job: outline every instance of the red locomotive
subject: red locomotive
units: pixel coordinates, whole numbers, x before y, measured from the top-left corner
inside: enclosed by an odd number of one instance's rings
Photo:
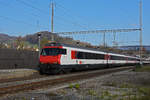
[[[104,52],[92,49],[73,46],[68,45],[59,43],[50,43],[46,45],[44,45],[46,46],[42,49],[40,57],[40,63],[39,65],[41,74],[47,73],[51,73],[55,74],[59,73],[63,73],[67,71],[73,70],[90,69],[100,68],[109,67],[119,66],[132,65],[138,64],[140,63],[140,59],[138,57],[134,57],[118,54]]]

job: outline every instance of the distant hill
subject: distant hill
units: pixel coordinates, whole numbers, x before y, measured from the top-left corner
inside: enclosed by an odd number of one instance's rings
[[[38,44],[38,33],[42,34],[41,35],[41,40],[44,38],[48,38],[46,39],[51,40],[52,36],[54,36],[54,40],[57,42],[68,44],[77,45],[88,46],[86,45],[91,46],[91,44],[90,43],[82,42],[78,41],[80,40],[74,40],[73,38],[67,37],[63,37],[56,34],[51,33],[51,32],[46,31],[42,31],[37,33],[36,33],[24,36],[25,37],[21,37],[24,41],[29,42],[31,44]],[[10,42],[17,39],[18,37],[11,36],[4,34],[0,34],[0,42],[1,42],[5,43]]]
[[[5,43],[10,42],[16,39],[18,37],[12,36],[10,36],[6,34],[2,33],[0,33],[0,42],[4,42]]]
[[[119,49],[126,50],[139,50],[140,48],[140,46],[136,45],[132,45],[134,46],[122,46],[118,47]],[[150,51],[150,44],[149,46],[147,45],[143,45],[143,47],[146,51]]]
[[[85,42],[81,42],[78,40],[74,40],[73,38],[67,37],[63,37],[56,34],[51,33],[51,32],[46,31],[42,31],[37,33],[36,33],[24,36],[25,37],[21,37],[23,40],[29,43],[35,45],[33,44],[38,44],[38,35],[36,34],[40,33],[41,35],[41,39],[46,38],[49,40],[51,40],[52,36],[54,36],[55,41],[58,42],[67,44],[76,45],[80,45],[84,47],[86,46],[87,47],[97,48],[93,46],[89,43]],[[0,41],[1,43],[5,43],[12,42],[12,41],[17,39],[19,37],[12,36],[8,36],[10,35],[0,33]],[[118,47],[118,49],[125,50],[139,50],[139,46],[138,45],[135,45],[131,46],[122,46]],[[150,46],[142,46],[146,49],[144,50],[150,51]]]
[[[23,40],[27,41],[32,44],[37,44],[38,42],[38,33],[42,34],[41,35],[41,39],[46,38],[51,41],[53,35],[55,41],[57,42],[69,44],[75,45],[79,42],[79,44],[84,45],[92,45],[88,43],[83,43],[82,41],[82,43],[79,41],[73,39],[74,38],[67,37],[63,37],[56,34],[54,34],[50,32],[46,31],[41,31],[43,32],[34,33],[36,34],[26,35],[24,38],[23,36]]]
[[[66,41],[70,42],[74,40],[71,38],[62,37],[47,31],[41,31],[43,32],[34,33],[36,34],[27,35],[24,37],[23,38],[24,40],[30,42],[28,43],[37,44],[38,42],[38,33],[42,34],[41,35],[41,39],[46,38],[49,40],[51,40],[52,36],[54,36],[55,41],[60,42],[68,42]]]

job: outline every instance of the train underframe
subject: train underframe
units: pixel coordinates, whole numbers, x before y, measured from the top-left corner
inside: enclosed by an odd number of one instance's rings
[[[84,64],[78,65],[66,65],[52,64],[40,64],[39,67],[40,74],[58,74],[67,73],[73,71],[82,70],[97,69],[110,68],[114,67],[129,66],[133,66],[136,64],[86,64],[82,65]]]

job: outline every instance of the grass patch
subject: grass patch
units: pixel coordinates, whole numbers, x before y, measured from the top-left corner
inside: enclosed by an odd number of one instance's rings
[[[150,97],[150,88],[146,87],[141,87],[137,90],[139,90],[139,92],[145,95],[149,95]]]
[[[80,84],[75,84],[74,88],[75,87],[77,89],[81,88],[80,87]]]
[[[76,85],[70,84],[69,87],[71,89],[75,88],[76,89],[80,89],[80,84],[74,84]]]
[[[150,65],[148,66],[144,66],[138,67],[138,65],[135,69],[135,72],[150,72]]]
[[[97,96],[97,95],[96,91],[92,90],[90,90],[89,89],[88,94],[93,96]]]
[[[71,89],[75,86],[72,84],[70,84],[69,87]]]

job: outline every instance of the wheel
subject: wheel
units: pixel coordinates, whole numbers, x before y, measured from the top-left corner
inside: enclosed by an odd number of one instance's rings
[[[42,76],[44,73],[42,68],[40,68],[39,71],[39,72]]]

